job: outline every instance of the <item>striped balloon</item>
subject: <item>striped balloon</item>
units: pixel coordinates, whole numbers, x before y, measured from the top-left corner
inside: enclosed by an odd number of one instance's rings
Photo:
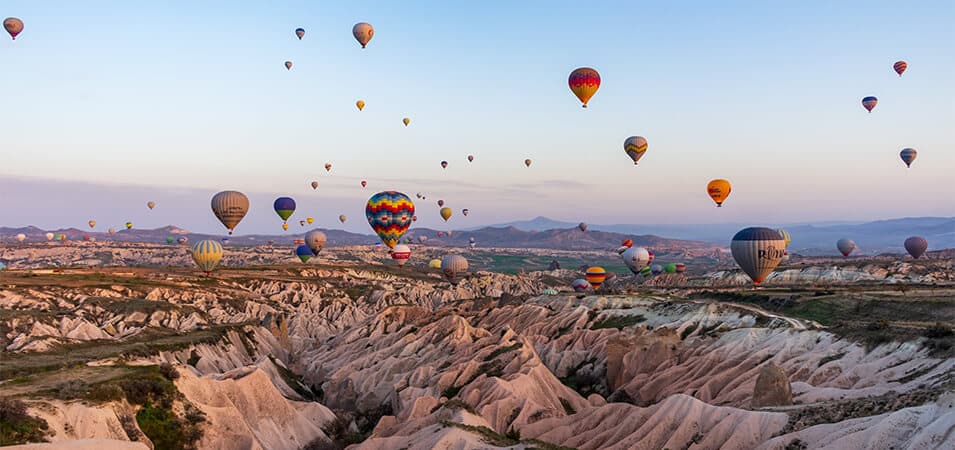
[[[231,235],[238,224],[244,217],[248,211],[249,207],[249,198],[242,193],[237,191],[223,191],[216,194],[211,201],[211,207],[214,214],[227,229]]]
[[[639,160],[648,149],[648,142],[643,136],[632,136],[625,139],[624,146],[625,152],[633,161],[636,166]]]
[[[402,193],[395,191],[384,191],[373,195],[367,202],[365,211],[368,222],[384,244],[393,249],[411,225],[415,210],[414,204],[409,197]]]
[[[731,245],[731,252],[738,265],[752,279],[754,284],[758,285],[776,268],[783,258],[785,247],[785,242],[783,238],[776,230],[760,227],[751,227],[739,231],[733,238]]]
[[[469,266],[467,261],[463,256],[457,255],[448,255],[442,258],[440,267],[445,276],[452,284],[456,284],[455,278],[460,274],[467,272]]]
[[[586,279],[595,290],[599,288],[606,279],[607,278],[607,274],[605,269],[598,266],[589,267],[586,271]]]
[[[208,275],[214,270],[220,261],[223,255],[223,247],[219,242],[212,240],[203,240],[198,242],[192,247],[191,254],[194,261],[199,268]]]
[[[582,279],[577,279],[572,282],[572,285],[571,285],[575,292],[584,292],[591,286],[586,280]]]
[[[876,106],[878,102],[877,98],[873,96],[868,96],[863,98],[862,103],[863,107],[870,113]]]
[[[901,77],[907,68],[907,63],[901,60],[896,62],[893,66],[894,71]]]
[[[410,257],[411,255],[411,250],[409,246],[404,244],[400,244],[395,246],[391,253],[392,259],[396,261],[396,262],[399,267],[403,267]]]
[[[600,74],[592,68],[583,67],[574,70],[570,75],[568,81],[569,86],[572,91],[582,103],[582,107],[586,108],[589,100],[598,91],[601,81]]]

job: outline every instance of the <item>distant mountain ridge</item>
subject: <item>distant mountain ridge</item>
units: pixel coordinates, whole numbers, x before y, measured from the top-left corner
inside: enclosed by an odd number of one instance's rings
[[[929,248],[933,250],[949,248],[955,248],[955,217],[907,217],[866,222],[821,222],[817,224],[796,224],[782,225],[792,236],[791,250],[798,253],[817,254],[836,254],[835,242],[842,237],[848,237],[856,242],[861,252],[872,254],[882,252],[904,253],[903,241],[910,236],[923,236],[929,241]],[[658,224],[588,224],[588,230],[644,235],[661,235],[676,239],[707,242],[727,247],[735,232],[748,226],[774,226],[770,224],[708,224],[694,225],[680,224],[676,225]],[[577,225],[542,217],[537,217],[530,220],[511,222],[490,227],[505,227],[512,226],[525,231],[542,231],[554,228],[564,228]]]

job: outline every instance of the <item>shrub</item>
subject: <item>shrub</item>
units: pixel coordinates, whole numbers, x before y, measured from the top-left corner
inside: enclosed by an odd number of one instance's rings
[[[174,381],[178,379],[180,375],[176,369],[172,364],[168,363],[162,363],[159,367],[159,371],[161,375],[165,378],[170,381]]]
[[[937,339],[951,336],[955,334],[951,328],[940,323],[936,323],[936,324],[926,328],[924,332],[924,336],[933,339]]]
[[[68,400],[75,399],[86,398],[90,392],[90,388],[88,384],[81,380],[70,380],[59,384],[55,388],[55,397],[59,399]]]
[[[30,416],[27,411],[27,406],[22,400],[4,397],[0,397],[0,445],[13,445],[34,442],[45,442],[49,426],[45,420]]]

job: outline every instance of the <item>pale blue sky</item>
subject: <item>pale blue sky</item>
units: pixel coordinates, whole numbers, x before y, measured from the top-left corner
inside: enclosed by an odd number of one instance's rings
[[[174,223],[198,231],[220,230],[207,205],[212,193],[225,188],[246,191],[254,206],[239,232],[280,232],[270,199],[289,194],[301,204],[293,220],[313,215],[322,226],[338,226],[338,214],[348,214],[347,230],[369,232],[362,213],[366,197],[384,188],[426,193],[428,200],[418,204],[419,225],[439,227],[436,200],[442,197],[456,211],[450,227],[466,227],[540,215],[594,223],[777,223],[955,214],[951,176],[955,169],[955,31],[955,7],[950,1],[760,2],[551,2],[431,2],[49,1],[11,0],[0,6],[0,15],[23,18],[26,29],[16,41],[0,39],[2,125],[0,225],[82,226],[91,216],[105,226],[132,220],[141,228]],[[567,74],[579,65],[597,68],[604,82],[587,110],[582,109],[567,87]],[[704,191],[710,178],[729,178],[735,187],[724,208],[716,209]],[[621,150],[629,135],[645,135],[651,147],[637,168]],[[362,51],[349,30],[359,20],[375,25],[375,39]],[[903,146],[919,149],[918,159],[908,172],[897,156]],[[866,94],[880,97],[878,108],[868,115],[859,103]],[[901,80],[891,69],[898,58],[910,62]],[[141,205],[152,198],[161,204],[153,212]],[[305,40],[296,40],[293,29],[306,28]],[[368,103],[361,113],[353,105],[360,97]],[[317,192],[306,185],[314,178],[322,184]],[[327,160],[335,166],[329,175],[322,167]]]

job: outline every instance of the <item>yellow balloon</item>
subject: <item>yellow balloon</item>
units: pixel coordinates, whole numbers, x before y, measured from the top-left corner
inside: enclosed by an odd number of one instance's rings
[[[410,118],[406,117],[402,119],[402,123],[403,122],[405,126],[408,126],[410,122]]]
[[[709,195],[716,203],[719,208],[729,195],[731,191],[731,183],[724,179],[714,179],[709,182],[707,186],[707,191]]]
[[[289,227],[287,223],[283,223],[282,226],[283,230],[287,231]]]
[[[356,105],[359,110],[360,111],[364,109],[365,103],[363,100],[358,100],[356,103]]]
[[[452,215],[452,211],[451,208],[447,207],[443,207],[442,209],[441,207],[440,213],[441,217],[447,222]]]
[[[306,220],[308,224],[312,224],[314,220],[313,217],[307,217]]]

